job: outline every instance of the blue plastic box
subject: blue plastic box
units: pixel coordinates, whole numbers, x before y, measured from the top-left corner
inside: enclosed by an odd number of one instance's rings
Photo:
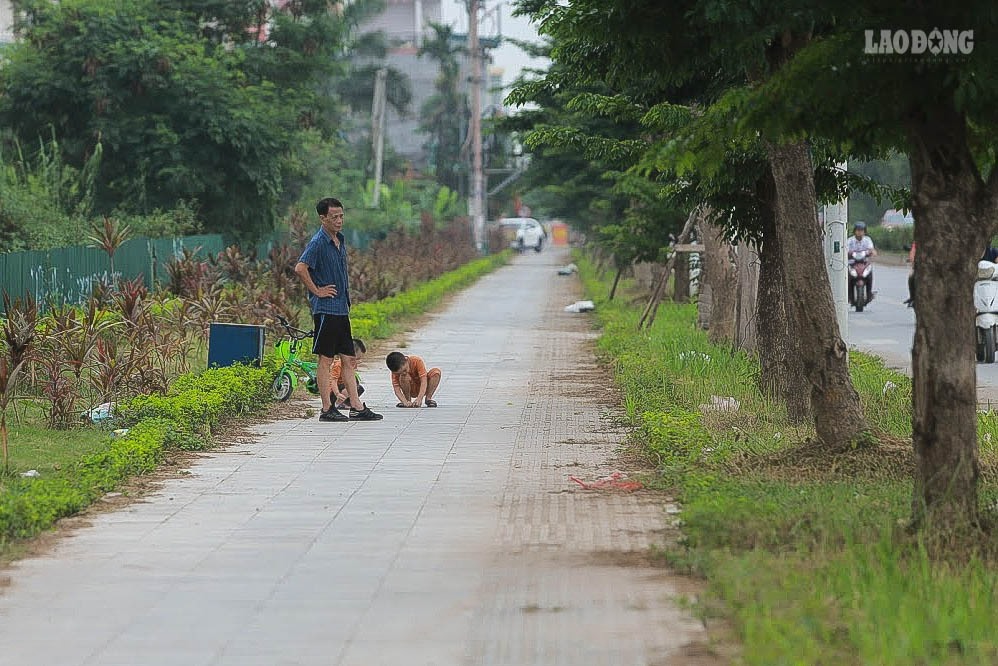
[[[225,367],[240,363],[259,367],[263,359],[264,349],[265,327],[257,325],[221,323],[212,322],[210,326],[208,348],[208,367]]]

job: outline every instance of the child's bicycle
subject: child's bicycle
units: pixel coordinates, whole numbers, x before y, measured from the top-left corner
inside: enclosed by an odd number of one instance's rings
[[[280,401],[288,400],[296,388],[301,374],[306,377],[305,386],[306,390],[314,395],[319,395],[316,373],[318,368],[316,362],[302,360],[299,356],[304,340],[311,340],[314,336],[314,331],[307,331],[294,327],[283,316],[277,315],[280,324],[286,329],[288,337],[278,341],[275,345],[277,356],[283,362],[272,385],[273,399]],[[358,393],[362,393],[364,389],[360,383],[360,375],[356,374]],[[335,389],[331,394],[331,400],[335,401]]]

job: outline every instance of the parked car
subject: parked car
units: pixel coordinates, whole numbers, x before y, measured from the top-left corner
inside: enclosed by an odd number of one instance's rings
[[[508,239],[511,247],[521,252],[529,248],[538,252],[542,250],[547,234],[542,225],[535,218],[505,218],[500,221],[500,228],[504,230],[504,238]]]

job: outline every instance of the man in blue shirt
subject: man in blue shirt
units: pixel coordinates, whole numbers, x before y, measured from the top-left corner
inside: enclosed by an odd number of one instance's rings
[[[343,205],[339,200],[329,197],[321,200],[315,205],[322,226],[309,242],[295,267],[295,272],[307,288],[314,321],[314,341],[313,352],[318,355],[317,380],[323,408],[319,416],[320,421],[376,420],[384,418],[369,409],[359,398],[355,375],[357,363],[349,317],[350,300],[346,249],[342,229],[344,221]],[[331,386],[331,366],[335,355],[341,357],[342,375],[350,402],[349,418],[336,409],[331,397],[336,387]]]

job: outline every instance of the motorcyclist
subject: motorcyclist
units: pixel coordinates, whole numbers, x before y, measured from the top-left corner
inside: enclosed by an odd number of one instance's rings
[[[847,240],[847,256],[851,265],[854,261],[854,253],[859,252],[867,252],[867,258],[871,258],[877,256],[873,241],[866,234],[867,225],[863,222],[858,222],[854,225],[853,234]],[[848,289],[850,305],[854,305],[853,290],[855,279],[850,275]],[[867,280],[868,288],[871,300],[873,296],[873,277],[872,270]]]

